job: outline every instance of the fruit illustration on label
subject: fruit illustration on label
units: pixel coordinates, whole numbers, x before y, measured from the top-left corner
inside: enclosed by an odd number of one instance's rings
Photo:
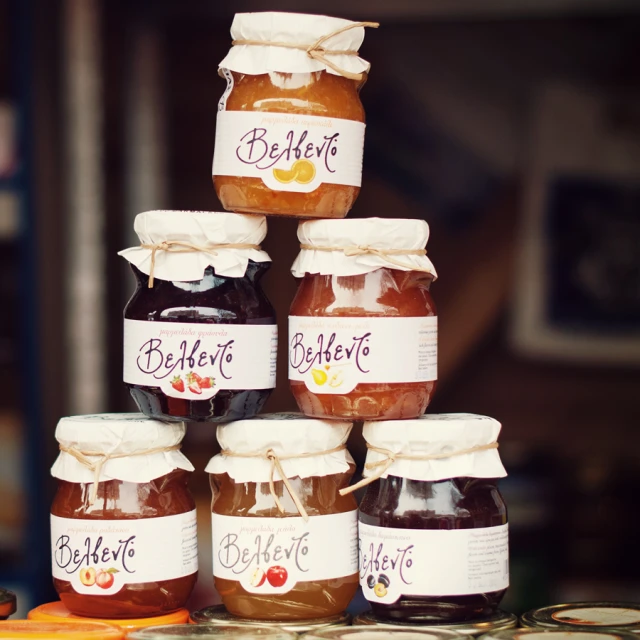
[[[329,386],[335,388],[339,387],[343,384],[344,380],[344,376],[342,371],[338,370],[337,372],[333,374],[329,380]]]
[[[311,372],[314,381],[316,385],[321,386],[327,382],[328,376],[326,372],[322,370],[318,369],[312,369]]]
[[[95,581],[98,587],[105,589],[109,589],[114,583],[114,574],[120,572],[114,568],[110,568],[106,570],[100,570],[97,572]]]
[[[305,159],[300,159],[295,161],[290,170],[274,168],[273,171],[273,175],[276,180],[283,184],[288,184],[295,181],[300,184],[308,184],[312,182],[316,175],[315,165],[309,160]]]
[[[267,574],[260,568],[256,568],[252,575],[250,582],[251,586],[256,588],[262,586],[265,582],[267,578]]]
[[[80,582],[85,586],[89,587],[94,585],[96,582],[96,570],[92,567],[88,567],[80,570],[79,575]]]
[[[200,380],[199,385],[201,389],[209,389],[214,387],[215,385],[215,380],[213,377],[209,376],[209,377],[200,378]]]
[[[367,585],[370,589],[374,587],[376,583],[376,581],[373,575],[371,573],[367,578]]]
[[[201,379],[199,375],[193,372],[187,373],[187,382],[188,388],[191,392],[199,395],[202,393],[200,383]]]
[[[177,391],[181,393],[185,392],[185,386],[184,382],[181,377],[180,375],[174,377],[171,381],[171,386]]]
[[[293,168],[288,170],[283,169],[279,169],[275,168],[277,169],[273,169],[273,174],[276,180],[281,183],[286,184],[291,183],[295,179],[296,175]]]
[[[267,579],[271,586],[276,587],[281,587],[286,583],[288,576],[287,570],[281,566],[276,565],[269,568],[266,575]]]
[[[378,578],[377,583],[373,575],[369,575],[367,580],[367,584],[369,588],[373,588],[374,593],[378,598],[382,598],[387,595],[388,589],[390,582],[389,578],[384,574],[380,574]]]

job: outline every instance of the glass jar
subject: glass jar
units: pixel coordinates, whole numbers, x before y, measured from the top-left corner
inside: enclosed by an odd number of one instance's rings
[[[521,627],[541,627],[553,629],[572,629],[577,631],[594,630],[621,630],[640,634],[640,607],[639,603],[619,602],[574,602],[574,603],[549,606],[524,613],[521,618]]]
[[[357,590],[357,506],[353,496],[340,496],[339,489],[347,486],[356,466],[344,446],[352,424],[304,419],[300,416],[283,414],[267,415],[219,427],[217,433],[223,452],[211,460],[206,470],[210,475],[212,491],[213,570],[215,585],[227,610],[233,615],[248,619],[280,621],[316,619],[343,613]]]
[[[16,612],[17,605],[16,604],[16,597],[14,593],[5,589],[0,588],[0,620],[4,620]]]
[[[437,375],[437,318],[435,305],[429,290],[436,273],[425,251],[429,231],[427,223],[421,220],[399,220],[371,218],[355,220],[301,222],[298,233],[302,249],[292,268],[292,274],[302,279],[290,309],[289,324],[289,377],[291,390],[301,411],[308,416],[323,418],[382,420],[416,418],[424,413],[435,391]]]
[[[220,101],[217,120],[215,148],[212,172],[217,195],[225,210],[306,217],[341,218],[347,215],[358,195],[361,182],[365,113],[358,94],[371,66],[356,55],[364,36],[363,24],[325,16],[267,12],[236,14],[231,29],[234,45],[220,65],[220,74],[227,79],[227,88]],[[322,38],[321,50],[307,51]],[[331,51],[350,51],[351,55],[334,55]]]
[[[385,628],[373,628],[369,626],[360,627],[352,626],[352,627],[341,629],[327,629],[309,633],[305,635],[305,639],[312,640],[389,640],[390,637],[400,640],[460,640],[464,637],[452,631],[429,628],[417,629],[396,629],[392,632]]]
[[[51,529],[53,582],[62,602],[69,611],[78,616],[109,619],[152,617],[182,609],[193,589],[197,578],[197,547],[195,503],[187,487],[192,465],[178,450],[185,432],[184,424],[154,422],[139,414],[104,414],[63,418],[58,424],[56,435],[61,451],[52,469],[52,475],[59,480],[51,511]]]
[[[183,638],[196,637],[201,639],[221,639],[226,638],[238,640],[253,640],[257,638],[265,640],[296,640],[298,634],[271,626],[259,626],[255,625],[250,627],[239,625],[197,625],[185,624],[183,625],[172,625],[153,627],[131,633],[127,635],[127,640],[179,640]]]
[[[4,639],[21,638],[49,640],[53,638],[57,640],[124,640],[125,636],[124,632],[119,628],[102,623],[86,622],[72,624],[61,622],[44,622],[29,620],[12,620],[8,621],[0,621],[0,637]]]
[[[529,628],[525,629],[514,629],[487,633],[479,637],[483,640],[633,640],[637,640],[637,635],[629,632],[618,630],[612,630],[608,631],[596,629],[583,630],[579,630],[535,628]]]
[[[426,415],[417,420],[365,423],[364,436],[369,448],[365,472],[367,491],[360,505],[359,527],[360,543],[360,583],[375,616],[383,620],[424,622],[472,620],[495,612],[508,586],[508,535],[506,506],[496,485],[496,478],[506,476],[496,449],[500,423],[490,418],[465,414]]]
[[[179,420],[221,422],[250,417],[260,411],[275,385],[275,362],[277,350],[277,328],[274,310],[261,288],[260,280],[270,265],[270,257],[258,247],[266,234],[265,217],[205,212],[153,211],[136,216],[135,227],[142,246],[120,252],[130,263],[138,285],[124,312],[124,381],[139,408],[145,415],[170,421]]]

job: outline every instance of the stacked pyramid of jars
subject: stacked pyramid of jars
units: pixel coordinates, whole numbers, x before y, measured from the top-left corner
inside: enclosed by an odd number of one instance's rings
[[[321,619],[319,625],[345,624],[345,611],[360,585],[376,619],[399,622],[458,622],[494,614],[508,584],[507,512],[494,480],[505,475],[497,450],[498,421],[469,414],[424,415],[437,387],[437,315],[429,289],[437,274],[425,251],[430,229],[423,219],[345,218],[360,191],[365,124],[359,93],[370,67],[358,54],[367,24],[320,16],[268,13],[236,15],[231,29],[233,45],[219,68],[228,85],[219,103],[213,169],[215,191],[227,212],[153,211],[139,214],[134,224],[141,244],[120,253],[130,263],[139,284],[126,308],[124,326],[124,380],[142,414],[117,414],[63,418],[56,433],[62,451],[52,471],[61,483],[52,510],[53,580],[63,603],[73,615],[114,619],[170,615],[185,606],[197,578],[196,507],[186,485],[192,466],[179,450],[187,422],[215,422],[222,451],[207,466],[212,485],[213,577],[228,619],[288,623]],[[301,414],[259,414],[276,383],[277,328],[274,310],[259,284],[272,258],[259,246],[267,234],[267,216],[297,216],[300,252],[291,269],[300,284],[290,309],[288,337],[289,384]],[[362,480],[350,486],[356,467],[345,445],[354,421],[362,421],[368,451]],[[195,621],[213,621],[216,612],[194,616]],[[359,511],[354,490],[364,492]]]

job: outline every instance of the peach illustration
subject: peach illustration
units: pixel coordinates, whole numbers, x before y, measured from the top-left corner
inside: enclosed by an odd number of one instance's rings
[[[79,577],[80,581],[83,585],[88,587],[93,586],[96,582],[96,573],[95,569],[91,567],[87,567],[80,570]]]
[[[97,574],[96,578],[96,582],[99,587],[103,589],[108,589],[113,585],[114,581],[114,576],[111,572],[101,570]]]

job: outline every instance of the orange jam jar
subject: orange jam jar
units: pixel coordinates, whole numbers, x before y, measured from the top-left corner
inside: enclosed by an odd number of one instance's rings
[[[52,468],[52,475],[58,479],[58,488],[51,507],[52,570],[54,586],[66,608],[76,616],[107,619],[153,617],[182,609],[193,589],[197,578],[197,543],[195,503],[186,485],[193,467],[179,450],[185,431],[184,423],[167,423],[146,419],[142,414],[104,414],[63,418],[58,424],[56,435],[61,452]]]
[[[336,615],[345,611],[358,587],[357,540],[357,503],[352,495],[340,496],[339,489],[346,487],[355,470],[355,465],[345,446],[351,427],[350,423],[306,419],[299,415],[265,414],[252,419],[218,427],[217,434],[222,450],[207,466],[213,494],[212,510],[213,562],[214,583],[227,610],[235,616],[257,620],[289,621],[314,619]]]
[[[236,14],[231,29],[233,46],[220,65],[220,74],[227,79],[227,88],[219,103],[212,174],[216,192],[224,208],[231,211],[305,217],[344,218],[353,205],[360,191],[365,124],[365,113],[358,95],[371,65],[356,55],[364,37],[364,26],[378,26],[374,23],[355,23],[347,20],[315,15],[266,12]]]
[[[424,413],[435,391],[437,375],[437,319],[435,306],[429,291],[431,283],[437,276],[425,249],[429,234],[428,224],[424,220],[367,218],[350,220],[324,220],[304,222],[299,225],[298,234],[302,249],[292,268],[293,275],[302,279],[291,307],[289,319],[289,377],[291,389],[300,409],[305,415],[321,418],[383,420],[416,418]]]

